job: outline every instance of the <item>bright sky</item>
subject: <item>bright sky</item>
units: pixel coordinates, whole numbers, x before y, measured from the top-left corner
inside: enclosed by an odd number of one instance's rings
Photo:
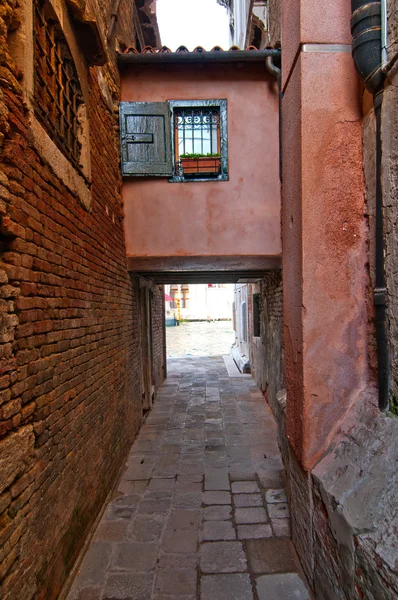
[[[229,49],[229,17],[226,9],[218,4],[216,0],[157,0],[157,15],[160,31],[162,45],[168,46],[174,52],[180,45],[184,45],[191,51],[197,46],[202,46],[208,51],[217,44],[224,49]]]

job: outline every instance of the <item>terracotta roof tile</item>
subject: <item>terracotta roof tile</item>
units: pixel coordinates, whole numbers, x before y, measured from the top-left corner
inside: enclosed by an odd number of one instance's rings
[[[128,46],[124,52],[124,54],[139,54],[139,52],[135,47],[131,46]]]
[[[210,51],[206,51],[202,46],[198,46],[191,52],[186,46],[182,45],[176,49],[175,53],[190,53],[223,52],[240,51],[244,51],[236,45],[230,47],[229,50],[224,51],[220,46],[214,46]],[[172,50],[166,46],[162,46],[159,50],[150,46],[146,46],[142,51],[141,54],[153,53],[153,54],[162,53],[169,53],[173,54]],[[132,46],[129,46],[124,52],[124,54],[132,53],[135,54],[140,54],[138,50]],[[246,51],[258,51],[259,49],[252,45],[246,48]]]

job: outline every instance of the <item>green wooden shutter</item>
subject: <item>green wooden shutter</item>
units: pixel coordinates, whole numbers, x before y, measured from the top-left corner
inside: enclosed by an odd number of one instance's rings
[[[167,102],[160,103],[146,102],[121,102],[120,107],[120,127],[122,172],[123,176],[173,176],[173,165],[171,147],[170,107]]]

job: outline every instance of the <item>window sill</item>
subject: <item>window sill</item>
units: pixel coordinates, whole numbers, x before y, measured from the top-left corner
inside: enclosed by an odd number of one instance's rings
[[[197,178],[192,177],[186,178],[183,176],[174,176],[168,179],[169,183],[180,183],[203,182],[212,182],[225,181],[229,181],[229,174],[220,174],[219,176],[215,177],[204,178],[199,176]]]
[[[69,190],[71,194],[77,197],[85,209],[90,211],[92,198],[91,187],[91,183],[86,176],[83,176],[65,156],[50,137],[45,129],[33,112],[31,122],[31,129],[33,137],[34,147],[45,161],[50,165],[56,175]]]

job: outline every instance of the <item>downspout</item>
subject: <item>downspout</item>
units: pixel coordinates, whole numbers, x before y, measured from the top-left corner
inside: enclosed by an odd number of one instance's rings
[[[387,4],[387,0],[381,0],[381,42],[382,54],[381,58],[382,64],[382,71],[386,73],[386,69],[388,62],[388,51],[387,47],[388,43],[388,27]]]
[[[390,356],[387,320],[387,294],[384,259],[384,249],[383,204],[381,173],[382,159],[381,114],[385,74],[387,64],[387,10],[386,1],[352,0],[352,9],[351,28],[353,37],[352,52],[356,68],[366,87],[374,95],[374,107],[376,122],[376,267],[374,297],[376,324],[376,335],[378,359],[378,372],[379,406],[381,410],[387,409],[389,404],[390,380]]]
[[[281,69],[274,64],[274,60],[272,56],[268,56],[266,59],[266,66],[269,73],[273,75],[277,78],[278,88],[279,112],[279,170],[280,180],[282,183],[282,100],[281,77]]]
[[[389,61],[388,56],[388,23],[387,4],[387,0],[381,0],[381,21],[382,43],[382,70],[384,74],[387,74],[393,67],[398,60],[398,51],[393,55]]]

